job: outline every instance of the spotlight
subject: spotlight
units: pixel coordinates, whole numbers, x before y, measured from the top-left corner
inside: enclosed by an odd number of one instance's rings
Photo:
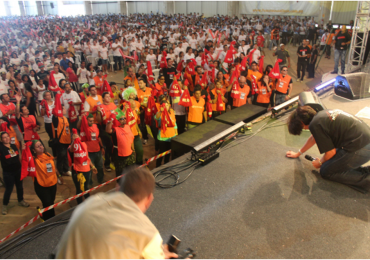
[[[334,83],[336,80],[336,78],[334,78],[330,80],[325,82],[314,88],[314,92],[316,93],[323,90],[329,90],[332,87],[334,86],[331,86],[330,85],[334,84]],[[329,88],[329,85],[331,87]]]
[[[211,144],[215,143],[220,140],[224,137],[241,128],[246,124],[242,121],[237,124],[231,127],[216,135],[204,142],[198,145],[193,148],[196,152],[198,152],[205,148],[210,146]]]
[[[296,102],[298,102],[299,97],[297,96],[293,98],[292,98],[289,100],[279,105],[272,108],[272,113],[275,114],[281,110],[287,107],[288,107]]]

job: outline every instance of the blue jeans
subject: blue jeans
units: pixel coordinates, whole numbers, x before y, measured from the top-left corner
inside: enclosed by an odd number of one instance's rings
[[[89,156],[91,161],[95,167],[96,167],[98,172],[97,174],[97,178],[99,183],[103,183],[104,174],[103,167],[103,161],[101,151],[97,151],[99,152],[89,152]],[[90,183],[92,186],[92,175],[90,174]]]
[[[341,61],[341,68],[342,74],[344,74],[345,68],[345,62],[346,50],[339,50],[335,49],[334,54],[334,59],[335,63],[334,70],[335,73],[338,73],[339,58]]]
[[[269,50],[271,50],[273,45],[276,46],[277,46],[277,43],[275,39],[274,39],[270,41]]]
[[[345,184],[361,192],[366,193],[370,190],[370,168],[361,166],[370,160],[370,143],[363,148],[351,153],[348,152],[342,149],[337,149],[336,153],[331,159],[327,161],[321,166],[320,173],[323,178],[326,179],[344,184]]]

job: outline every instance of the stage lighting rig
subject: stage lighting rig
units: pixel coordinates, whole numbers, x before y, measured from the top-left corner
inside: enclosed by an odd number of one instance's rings
[[[283,109],[284,109],[292,105],[297,102],[298,102],[299,98],[300,97],[296,96],[287,101],[279,105],[272,108],[272,115],[275,115],[276,114]]]

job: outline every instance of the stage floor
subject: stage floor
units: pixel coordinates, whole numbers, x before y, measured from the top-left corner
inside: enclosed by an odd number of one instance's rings
[[[254,133],[269,121],[264,130],[249,139],[242,137],[226,146],[221,151],[219,158],[207,165],[196,169],[187,181],[180,185],[169,189],[156,189],[153,203],[147,214],[160,232],[165,243],[172,233],[182,240],[180,250],[190,247],[197,251],[197,258],[370,258],[369,240],[370,236],[369,209],[369,195],[365,195],[343,185],[324,180],[306,159],[290,159],[285,156],[287,150],[299,150],[311,133],[305,131],[298,137],[289,134],[285,122],[289,111],[276,120],[268,118],[254,125],[251,132]],[[61,225],[53,230],[34,238],[22,247],[10,251],[1,257],[14,258],[46,258],[53,250],[65,226]],[[329,95],[323,100],[327,108],[337,108],[355,114],[370,102],[344,102],[333,95]],[[306,153],[314,156],[319,156],[318,148],[314,147]],[[187,154],[171,162],[175,164],[191,156]],[[67,217],[71,212],[66,212],[56,217],[60,219]],[[186,177],[187,172],[180,175]]]

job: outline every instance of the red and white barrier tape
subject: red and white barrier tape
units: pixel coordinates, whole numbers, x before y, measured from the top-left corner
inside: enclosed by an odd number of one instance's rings
[[[0,243],[3,242],[11,237],[15,234],[19,232],[23,229],[36,221],[41,215],[44,212],[57,207],[80,197],[97,189],[115,181],[123,177],[125,175],[121,175],[119,176],[114,178],[104,183],[90,189],[67,199],[52,205],[40,210],[39,214],[23,225],[2,239],[1,238]],[[147,166],[149,163],[159,158],[171,153],[171,149],[167,151],[151,158],[144,164],[138,167],[139,168]]]

